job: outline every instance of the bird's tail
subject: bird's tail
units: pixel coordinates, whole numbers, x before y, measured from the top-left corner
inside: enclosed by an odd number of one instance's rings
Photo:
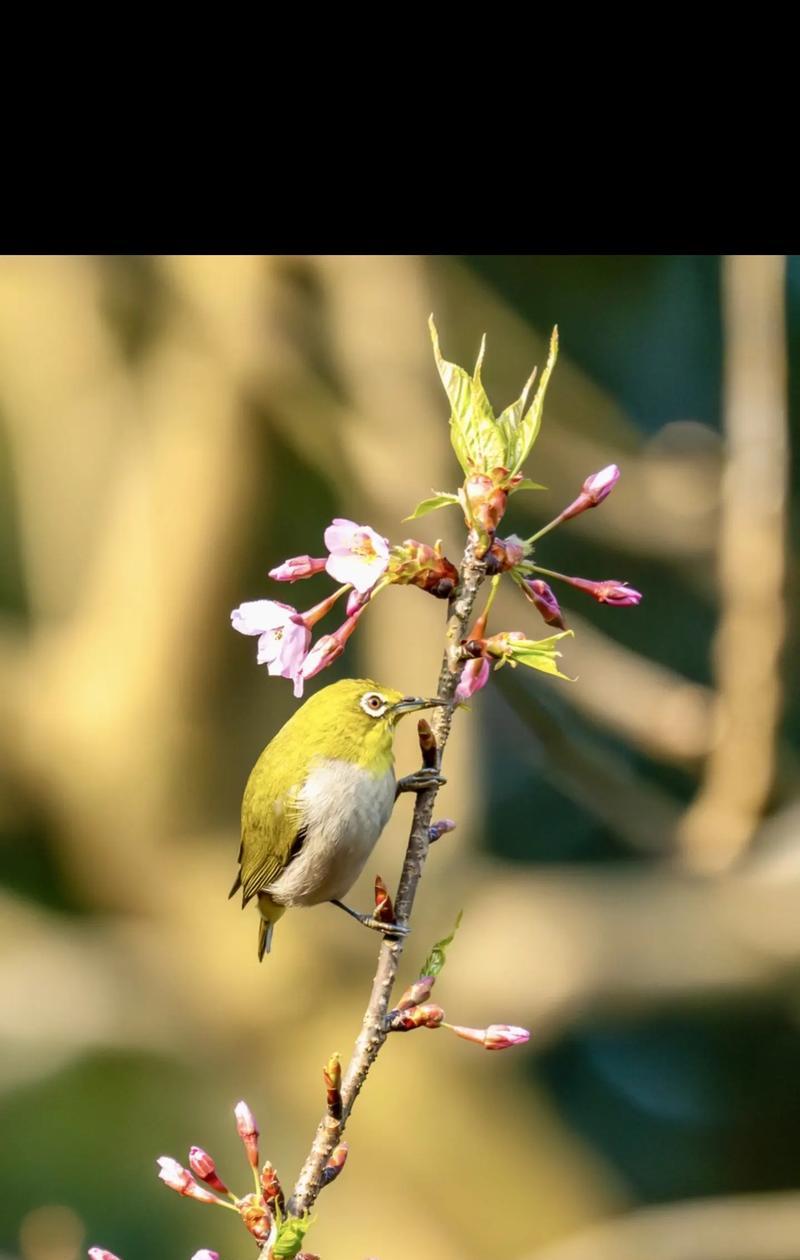
[[[261,893],[257,896],[260,915],[258,943],[258,957],[261,962],[265,954],[270,952],[272,937],[275,924],[285,911],[285,907],[277,904],[265,893]]]
[[[273,936],[274,924],[261,918],[259,922],[258,951],[258,957],[259,961],[263,961],[264,955],[270,952],[272,935]]]

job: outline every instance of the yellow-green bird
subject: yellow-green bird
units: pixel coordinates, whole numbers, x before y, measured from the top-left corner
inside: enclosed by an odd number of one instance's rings
[[[343,904],[341,900],[358,878],[390,815],[399,791],[419,791],[444,781],[436,769],[422,770],[396,783],[392,743],[397,722],[405,714],[445,703],[441,700],[411,697],[364,679],[347,679],[330,685],[312,696],[296,711],[262,752],[248,779],[242,805],[239,869],[230,897],[241,887],[243,906],[257,896],[259,913],[258,959],[269,953],[274,926],[287,907],[315,905],[330,900],[366,925],[388,934],[403,932]]]

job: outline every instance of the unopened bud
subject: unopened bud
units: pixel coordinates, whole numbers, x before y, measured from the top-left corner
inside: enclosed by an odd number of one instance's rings
[[[581,492],[575,500],[559,514],[559,520],[563,521],[571,519],[585,511],[599,505],[611,492],[620,476],[620,470],[616,465],[612,464],[596,473],[592,474],[584,481]]]
[[[399,1031],[406,1032],[420,1027],[437,1028],[442,1024],[445,1014],[444,1010],[439,1006],[434,1004],[423,1004],[404,1010],[398,1010],[390,1013],[388,1027],[389,1031]]]
[[[259,1155],[258,1144],[259,1130],[254,1116],[247,1104],[242,1100],[235,1106],[235,1114],[237,1131],[245,1147],[249,1163],[253,1169],[257,1169],[259,1164]]]
[[[275,1204],[282,1212],[284,1205],[284,1193],[276,1170],[270,1161],[265,1161],[260,1174],[260,1180],[264,1199],[268,1207],[273,1211]]]
[[[167,1186],[182,1195],[207,1204],[219,1204],[220,1200],[213,1194],[206,1190],[195,1182],[191,1174],[176,1161],[170,1157],[158,1157],[157,1163],[160,1169],[158,1176]]]
[[[458,1036],[481,1045],[488,1050],[498,1050],[526,1043],[530,1037],[530,1032],[524,1028],[507,1025],[492,1025],[485,1029],[477,1029],[449,1024],[445,1025]]]
[[[206,1249],[202,1249],[193,1254],[190,1260],[219,1260],[219,1253]]]
[[[451,819],[441,819],[430,825],[428,830],[429,842],[433,843],[439,839],[443,835],[456,830],[456,822]]]
[[[526,597],[533,603],[547,624],[555,625],[562,630],[566,629],[558,600],[547,582],[540,579],[528,579],[521,582],[521,588]]]
[[[425,718],[420,718],[417,725],[418,737],[422,758],[423,768],[436,768],[437,748],[436,739],[429,723]]]
[[[328,1185],[338,1176],[345,1164],[348,1154],[348,1143],[342,1142],[335,1148],[326,1164],[322,1174],[322,1186]]]
[[[272,1230],[272,1217],[262,1197],[251,1193],[238,1200],[236,1205],[245,1226],[254,1238],[262,1244],[269,1240]]]
[[[93,1246],[88,1249],[88,1253],[89,1260],[119,1260],[119,1257],[107,1250],[103,1248]]]
[[[211,1156],[204,1150],[196,1146],[192,1146],[190,1150],[189,1159],[190,1166],[195,1175],[218,1192],[224,1194],[229,1194],[228,1187],[224,1184],[217,1174],[215,1162]]]
[[[384,923],[391,924],[395,923],[395,918],[394,909],[390,894],[380,876],[375,876],[375,903],[374,918]]]
[[[323,1076],[326,1087],[328,1113],[336,1120],[341,1119],[342,1111],[342,1103],[340,1091],[342,1074],[339,1054],[333,1054],[323,1069]]]
[[[458,572],[454,565],[442,554],[440,542],[434,547],[413,539],[408,539],[392,549],[387,575],[390,581],[399,584],[412,584],[439,598],[449,598],[458,581]]]
[[[405,990],[396,1006],[396,1011],[403,1011],[427,1001],[435,984],[435,976],[421,976]]]
[[[638,605],[642,598],[642,594],[625,583],[613,580],[599,581],[571,577],[565,579],[570,585],[587,593],[599,602],[619,607]]]
[[[327,562],[327,558],[315,558],[305,555],[290,558],[277,567],[269,571],[269,576],[274,580],[286,582],[292,582],[310,577],[324,570]]]

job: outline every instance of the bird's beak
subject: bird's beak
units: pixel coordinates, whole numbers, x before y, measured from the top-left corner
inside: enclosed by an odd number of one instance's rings
[[[440,706],[445,706],[446,702],[438,698],[410,697],[404,697],[393,706],[393,711],[396,715],[400,716],[410,712]]]

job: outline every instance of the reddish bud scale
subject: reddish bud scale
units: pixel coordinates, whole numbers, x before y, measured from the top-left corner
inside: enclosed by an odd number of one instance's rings
[[[440,1006],[433,1004],[425,1004],[416,1006],[406,1010],[396,1010],[390,1013],[388,1027],[390,1031],[399,1031],[406,1032],[420,1027],[435,1028],[439,1027],[444,1020],[445,1012]]]
[[[285,1202],[283,1190],[277,1173],[271,1161],[265,1161],[260,1174],[260,1180],[264,1199],[269,1209],[274,1210],[275,1204],[282,1213]]]
[[[389,892],[380,876],[376,876],[375,881],[375,904],[374,917],[381,922],[389,924],[394,924],[396,920],[392,901]]]
[[[336,1120],[340,1120],[342,1115],[342,1103],[340,1091],[341,1085],[341,1063],[338,1055],[333,1055],[323,1070],[323,1076],[326,1087],[327,1108],[330,1116]]]
[[[418,722],[417,727],[419,744],[424,768],[435,768],[437,759],[437,743],[429,722],[422,717]]]
[[[270,1235],[272,1227],[272,1217],[262,1197],[251,1193],[238,1200],[236,1205],[245,1226],[254,1238],[261,1243],[266,1242]]]
[[[396,1007],[396,1011],[404,1011],[427,1001],[435,984],[435,976],[422,976],[404,991]]]
[[[449,598],[458,581],[458,572],[454,565],[440,552],[439,546],[433,547],[409,538],[401,544],[393,548],[387,572],[391,582],[398,584],[413,584],[438,598]]]
[[[190,1149],[189,1160],[190,1166],[195,1175],[216,1191],[222,1194],[229,1194],[228,1188],[217,1175],[215,1162],[211,1156],[201,1148],[194,1146]]]
[[[521,541],[513,535],[507,539],[495,538],[486,557],[486,570],[487,576],[493,576],[499,573],[510,571],[525,558],[525,548]]]

